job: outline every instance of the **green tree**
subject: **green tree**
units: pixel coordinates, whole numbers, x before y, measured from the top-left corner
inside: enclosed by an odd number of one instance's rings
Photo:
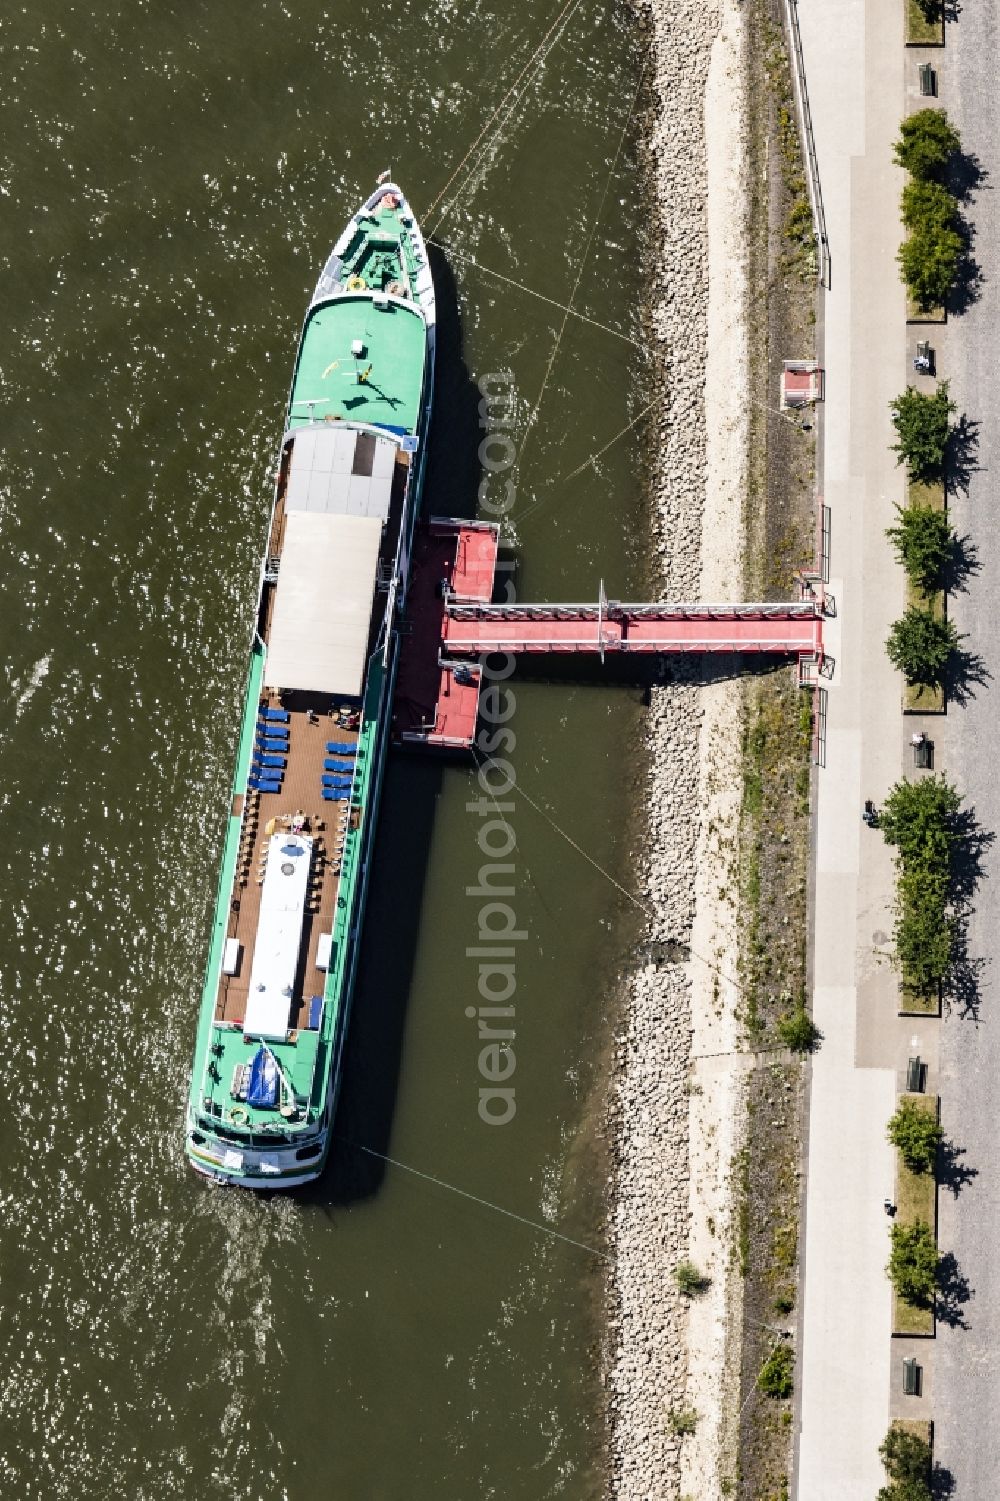
[[[785,1046],[797,1053],[806,1054],[815,1051],[822,1039],[822,1034],[801,1003],[794,1010],[780,1017],[777,1023],[777,1031]]]
[[[939,1259],[934,1235],[929,1225],[920,1219],[911,1225],[892,1224],[890,1232],[891,1240],[890,1258],[887,1267],[888,1276],[897,1294],[910,1304],[926,1307],[932,1301],[937,1281]]]
[[[890,1484],[879,1491],[877,1501],[932,1501],[931,1480],[931,1451],[929,1443],[918,1435],[899,1427],[891,1426],[879,1450]]]
[[[892,420],[897,436],[893,449],[899,456],[898,462],[906,465],[909,475],[915,481],[939,480],[943,475],[950,430],[950,416],[957,410],[949,395],[949,386],[947,381],[938,384],[934,393],[926,395],[911,387],[890,402]]]
[[[900,781],[889,792],[879,819],[885,841],[896,847],[898,865],[895,940],[898,960],[905,988],[919,994],[932,991],[946,974],[951,952],[952,925],[948,915],[952,848],[957,835],[956,816],[963,800],[958,792],[943,778],[929,777],[914,782]]]
[[[887,1124],[887,1134],[889,1142],[898,1149],[907,1167],[912,1172],[920,1174],[931,1173],[934,1168],[938,1149],[943,1138],[943,1132],[934,1113],[913,1099],[903,1098]]]
[[[886,536],[893,544],[899,561],[914,584],[929,594],[941,587],[944,574],[955,548],[956,536],[945,512],[922,506],[902,507],[896,505],[897,525],[886,529]]]
[[[938,686],[943,681],[946,669],[962,638],[951,621],[937,618],[930,610],[916,606],[910,606],[903,617],[893,623],[885,645],[886,652],[893,665],[902,672],[910,685],[931,688]]]
[[[894,934],[897,958],[905,990],[914,995],[926,995],[934,992],[947,972],[952,948],[952,923],[948,915],[948,884],[945,876],[919,868],[902,871],[898,879],[896,921]]]
[[[955,820],[963,801],[961,794],[941,775],[910,781],[903,779],[892,787],[881,809],[879,823],[885,842],[896,847],[903,864],[908,867],[922,866],[944,874],[948,873],[952,846],[956,835]]]
[[[945,111],[938,108],[926,108],[907,117],[901,124],[899,137],[894,145],[894,160],[916,178],[940,180],[944,178],[950,159],[961,149],[960,135],[949,120]]]
[[[954,195],[939,182],[911,177],[904,186],[901,197],[901,215],[904,226],[909,230],[914,230],[933,223],[944,228],[955,228],[958,221],[958,206]]]
[[[793,1386],[794,1355],[791,1346],[783,1343],[775,1346],[757,1376],[757,1386],[765,1394],[778,1399],[784,1399],[792,1396]]]
[[[909,295],[923,312],[944,305],[956,281],[963,248],[962,237],[956,229],[930,221],[911,231],[897,252],[900,274]]]

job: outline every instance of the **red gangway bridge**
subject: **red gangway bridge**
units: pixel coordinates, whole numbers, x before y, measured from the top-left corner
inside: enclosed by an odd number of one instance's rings
[[[415,547],[394,712],[394,735],[402,743],[453,749],[470,748],[475,736],[481,675],[480,658],[490,654],[588,653],[603,658],[608,653],[703,653],[766,654],[797,659],[802,683],[813,683],[824,665],[823,626],[828,606],[820,579],[811,575],[800,579],[801,599],[787,603],[621,603],[601,597],[592,604],[493,603],[500,529],[495,524],[433,518],[420,530]]]

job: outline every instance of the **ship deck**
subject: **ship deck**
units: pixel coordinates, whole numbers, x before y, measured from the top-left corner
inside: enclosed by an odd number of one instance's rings
[[[426,360],[426,327],[418,309],[390,301],[383,307],[376,306],[370,293],[342,296],[313,310],[305,327],[294,379],[289,422],[294,427],[309,421],[311,409],[316,419],[346,419],[410,433],[417,428]],[[351,352],[355,342],[362,348],[360,356]]]
[[[352,771],[355,763],[346,757],[331,757],[326,742],[357,745],[358,729],[347,729],[330,716],[310,715],[306,703],[297,703],[295,695],[286,695],[285,706],[289,713],[289,750],[280,793],[248,793],[227,932],[240,946],[237,973],[220,977],[214,1020],[241,1024],[245,1014],[260,911],[260,869],[269,836],[290,826],[292,818],[297,815],[304,820],[303,830],[315,840],[299,961],[289,1015],[290,1031],[306,1027],[312,998],[322,994],[326,975],[316,964],[320,935],[332,932],[340,879],[340,863],[350,812],[350,801],[323,801],[322,779],[325,759],[336,759]]]

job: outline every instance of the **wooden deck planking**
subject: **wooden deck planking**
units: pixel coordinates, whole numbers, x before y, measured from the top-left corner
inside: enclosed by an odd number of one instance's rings
[[[257,871],[268,837],[265,831],[270,820],[280,815],[302,812],[307,820],[306,832],[322,843],[324,857],[319,909],[305,912],[302,947],[290,1017],[290,1029],[306,1025],[310,996],[322,993],[326,974],[315,966],[320,934],[332,932],[340,876],[331,869],[343,848],[343,834],[349,815],[349,802],[324,802],[321,780],[327,740],[356,744],[358,732],[345,730],[328,717],[321,717],[318,724],[311,725],[304,710],[291,710],[289,752],[282,789],[279,794],[261,794],[256,803],[258,823],[253,835],[247,884],[240,886],[238,874],[230,899],[239,901],[238,910],[230,910],[228,936],[236,938],[242,947],[238,975],[221,977],[216,1009],[217,1020],[242,1021],[246,1009],[260,907],[261,886],[257,884]],[[312,875],[317,872],[317,855],[313,852]],[[248,798],[248,818],[255,804]],[[353,762],[345,760],[345,769],[353,769]]]

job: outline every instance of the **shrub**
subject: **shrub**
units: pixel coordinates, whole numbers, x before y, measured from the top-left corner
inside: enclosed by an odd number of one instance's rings
[[[711,1286],[711,1279],[705,1274],[690,1260],[683,1260],[674,1267],[674,1278],[679,1291],[686,1297],[691,1298],[703,1294]]]
[[[906,465],[910,478],[918,482],[942,479],[950,431],[949,417],[957,409],[950,399],[948,382],[940,382],[934,393],[925,395],[911,387],[890,402],[892,420],[897,436],[893,449],[899,456],[898,462]]]
[[[945,228],[956,228],[958,220],[958,205],[953,195],[941,183],[917,178],[910,178],[904,187],[901,198],[901,215],[904,226],[911,231],[932,224]]]
[[[900,246],[897,256],[901,276],[908,293],[920,310],[925,311],[944,305],[956,280],[963,247],[962,237],[954,228],[933,222],[924,224],[912,231]]]
[[[944,574],[955,547],[956,535],[945,512],[922,506],[901,507],[896,505],[897,525],[886,529],[886,536],[893,544],[899,561],[914,585],[929,593],[941,587]]]
[[[932,1172],[935,1166],[937,1152],[943,1137],[943,1132],[934,1114],[922,1105],[911,1099],[902,1099],[887,1126],[887,1135],[890,1143],[899,1150],[905,1164],[911,1172],[923,1174]]]
[[[786,1344],[780,1344],[774,1348],[758,1374],[757,1385],[762,1392],[777,1399],[786,1399],[792,1395],[793,1385],[794,1356],[791,1347]]]
[[[926,108],[907,117],[901,124],[899,137],[894,145],[894,160],[916,178],[940,180],[944,177],[950,158],[961,149],[960,136],[949,120],[945,111],[937,108]]]
[[[698,1412],[692,1407],[671,1408],[668,1417],[669,1426],[675,1434],[683,1436],[693,1434],[696,1430],[699,1418]]]
[[[891,1245],[887,1274],[897,1294],[907,1302],[919,1306],[928,1306],[932,1301],[936,1285],[939,1259],[934,1235],[929,1225],[920,1219],[911,1225],[893,1224],[890,1229]]]
[[[934,689],[943,682],[948,663],[959,646],[961,639],[952,621],[937,618],[929,609],[911,605],[902,617],[893,624],[885,645],[886,652],[893,665],[904,674],[909,685]]]
[[[785,1046],[797,1053],[806,1054],[814,1052],[822,1038],[822,1034],[801,1003],[794,1011],[779,1018],[777,1025],[777,1031]]]
[[[879,1450],[890,1484],[879,1491],[877,1501],[932,1501],[931,1478],[931,1450],[927,1441],[915,1434],[899,1427],[892,1426]]]
[[[775,1297],[772,1307],[776,1313],[783,1316],[788,1314],[794,1309],[794,1298],[788,1293],[780,1293]]]

